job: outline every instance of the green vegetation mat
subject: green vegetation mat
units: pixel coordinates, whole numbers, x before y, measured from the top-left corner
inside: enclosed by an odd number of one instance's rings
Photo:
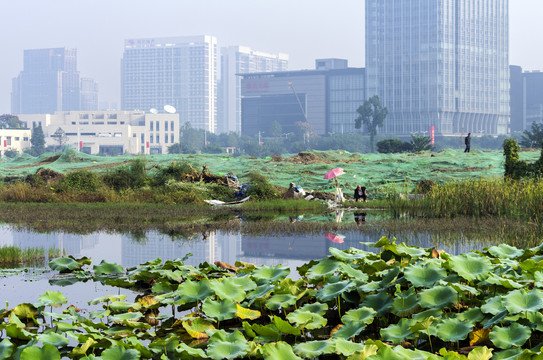
[[[542,358],[543,308],[543,245],[523,250],[505,244],[455,256],[438,251],[399,244],[384,237],[376,243],[363,244],[375,251],[331,248],[329,257],[304,264],[291,279],[289,269],[280,265],[256,267],[250,264],[201,263],[197,268],[184,263],[187,258],[163,262],[159,259],[127,269],[113,263],[102,262],[90,271],[83,268],[91,264],[90,259],[66,257],[51,260],[50,267],[60,273],[49,282],[64,286],[88,280],[137,291],[136,299],[127,299],[125,295],[112,295],[90,300],[88,304],[99,308],[94,311],[86,311],[70,306],[67,298],[60,292],[48,291],[34,304],[25,303],[0,311],[0,331],[6,332],[0,344],[0,358],[5,359],[194,359],[364,359],[374,360],[417,359],[538,359]]]
[[[324,180],[323,176],[328,170],[338,167],[344,168],[345,174],[339,177],[340,184],[348,193],[359,184],[366,186],[370,192],[384,192],[388,186],[401,187],[404,183],[412,190],[416,183],[422,180],[430,180],[441,183],[450,181],[476,177],[502,177],[504,173],[504,157],[501,151],[474,151],[466,155],[460,150],[445,150],[435,153],[428,152],[413,154],[362,154],[339,151],[313,152],[264,158],[234,157],[226,154],[212,155],[150,155],[145,157],[148,171],[166,166],[173,162],[189,162],[197,169],[205,164],[212,173],[219,175],[234,174],[243,182],[247,182],[249,173],[255,171],[265,176],[270,183],[286,188],[292,181],[306,190],[329,191],[334,188],[333,181]],[[130,155],[114,157],[95,156],[70,151],[62,154],[46,154],[36,158],[25,154],[13,160],[0,162],[0,170],[4,177],[24,176],[35,173],[41,167],[64,173],[77,169],[86,169],[103,172],[138,158]],[[527,151],[520,154],[522,160],[535,161],[540,157],[540,151]]]

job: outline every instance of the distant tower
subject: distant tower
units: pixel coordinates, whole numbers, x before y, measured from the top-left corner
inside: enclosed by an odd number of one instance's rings
[[[152,108],[161,109],[166,105],[171,105],[178,110],[181,125],[189,121],[193,128],[204,129],[211,132],[216,132],[217,76],[217,39],[212,36],[204,35],[200,36],[138,39],[125,40],[124,52],[121,64],[121,110],[142,110],[147,111]]]
[[[57,111],[79,110],[80,104],[80,81],[77,69],[77,49],[49,48],[49,49],[24,50],[24,69],[17,78],[13,78],[12,99],[12,114],[42,114],[47,113],[51,114]]]
[[[81,98],[80,110],[85,111],[89,111],[98,110],[99,99],[98,98],[98,86],[97,82],[90,78],[81,78],[80,96]]]
[[[223,133],[235,132],[239,135],[241,131],[241,77],[236,74],[244,74],[262,72],[271,72],[284,71],[288,70],[288,55],[280,53],[276,54],[267,53],[254,50],[248,47],[240,46],[230,46],[221,49],[221,76],[219,94],[219,101],[218,132]]]
[[[451,135],[471,132],[475,134],[507,134],[509,119],[509,27],[508,0],[461,0],[449,1],[427,0],[365,0],[367,94],[369,98],[376,93],[390,112],[384,124],[383,133],[405,134],[428,131],[429,126],[435,126],[436,134]]]

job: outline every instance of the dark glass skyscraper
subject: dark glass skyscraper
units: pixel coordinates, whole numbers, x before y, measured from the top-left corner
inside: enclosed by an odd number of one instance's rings
[[[24,68],[17,78],[13,78],[12,99],[12,114],[51,114],[57,111],[64,111],[79,110],[80,104],[80,81],[77,69],[77,49],[52,48],[48,49],[24,50]]]
[[[479,134],[507,134],[509,118],[509,81],[508,0],[366,0],[366,52],[367,96],[378,94],[390,113],[384,123],[383,133],[404,134],[428,131],[430,126],[434,126],[436,134],[450,135],[466,133]]]

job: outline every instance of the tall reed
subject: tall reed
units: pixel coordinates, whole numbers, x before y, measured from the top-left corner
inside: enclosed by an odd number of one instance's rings
[[[22,248],[14,246],[0,246],[0,267],[9,267],[28,266],[39,265],[46,260],[64,255],[65,253],[59,249],[53,248],[48,249],[40,248]]]

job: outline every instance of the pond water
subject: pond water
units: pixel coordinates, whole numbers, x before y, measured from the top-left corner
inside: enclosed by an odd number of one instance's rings
[[[442,249],[451,254],[458,254],[500,243],[501,236],[480,236],[465,232],[460,229],[440,231],[416,227],[411,230],[388,230],[372,225],[388,217],[381,212],[369,212],[362,217],[360,213],[346,211],[323,215],[289,216],[273,219],[283,226],[304,223],[311,228],[310,224],[326,222],[342,225],[349,223],[350,227],[324,231],[308,231],[289,234],[267,230],[264,234],[246,230],[247,221],[239,221],[239,227],[229,227],[228,231],[212,230],[201,233],[166,234],[155,231],[138,233],[95,232],[83,235],[64,232],[40,233],[7,225],[0,226],[0,246],[15,246],[22,249],[31,248],[57,249],[76,258],[85,257],[91,258],[94,266],[103,260],[121,265],[125,268],[133,267],[153,259],[172,260],[192,254],[185,263],[196,266],[206,261],[212,263],[220,261],[232,264],[238,261],[261,265],[282,265],[291,268],[291,277],[297,277],[296,268],[313,259],[320,259],[329,255],[329,248],[348,249],[352,247],[376,251],[359,243],[364,242],[374,243],[383,236],[396,237],[401,242],[422,247]],[[94,283],[80,283],[66,287],[51,285],[49,281],[57,272],[30,269],[15,276],[3,276],[0,271],[0,305],[8,302],[11,306],[24,302],[36,302],[39,296],[49,290],[60,291],[69,299],[69,303],[85,309],[88,300],[102,296],[131,292]],[[44,260],[43,268],[47,267],[48,258]]]

